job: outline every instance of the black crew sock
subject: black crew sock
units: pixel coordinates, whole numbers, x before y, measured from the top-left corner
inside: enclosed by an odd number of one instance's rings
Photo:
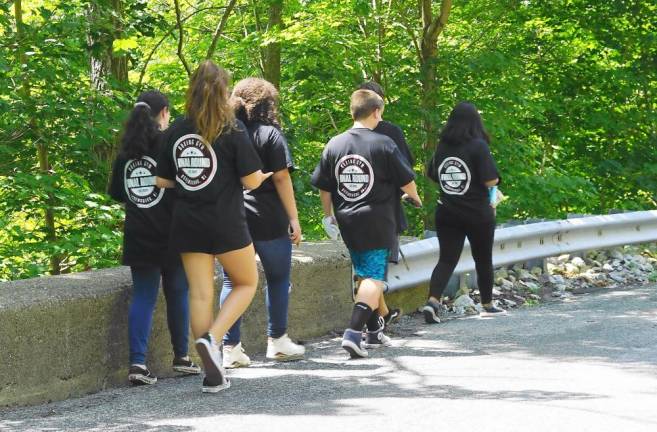
[[[349,328],[356,331],[361,331],[372,314],[372,309],[366,304],[361,302],[357,302],[354,306],[350,323]]]
[[[366,323],[368,332],[372,332],[377,331],[382,327],[381,322],[382,321],[379,314],[378,309],[374,311],[373,311]]]

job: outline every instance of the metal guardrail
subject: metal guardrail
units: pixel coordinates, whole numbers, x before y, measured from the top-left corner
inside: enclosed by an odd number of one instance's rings
[[[657,210],[607,215],[593,216],[515,226],[496,230],[493,248],[493,266],[503,266],[535,259],[588,250],[601,249],[624,245],[657,241]],[[389,266],[388,280],[389,292],[420,285],[428,282],[439,257],[439,248],[437,238],[430,238],[405,244],[400,247],[404,257],[398,264]],[[469,243],[466,241],[462,255],[454,273],[459,274],[473,271],[475,267],[471,254]]]

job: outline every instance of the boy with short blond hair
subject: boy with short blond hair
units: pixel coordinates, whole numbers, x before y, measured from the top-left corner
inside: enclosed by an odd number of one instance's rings
[[[351,257],[355,274],[359,279],[354,308],[349,326],[345,331],[341,345],[354,358],[368,356],[367,350],[361,345],[362,331],[366,323],[368,328],[366,343],[368,347],[389,345],[389,339],[383,333],[383,325],[377,312],[387,276],[387,267],[390,251],[396,240],[397,230],[395,214],[395,202],[398,198],[397,190],[402,189],[416,205],[421,205],[414,180],[414,172],[391,139],[372,131],[381,120],[384,107],[383,99],[370,90],[357,90],[352,94],[350,107],[354,124],[351,129],[331,139],[324,149],[321,159],[312,176],[312,184],[319,189],[325,218],[337,224]]]

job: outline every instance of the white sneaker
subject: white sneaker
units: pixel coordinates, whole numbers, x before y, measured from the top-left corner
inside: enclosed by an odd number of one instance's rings
[[[236,345],[231,347],[231,346],[224,345],[223,350],[223,367],[227,369],[243,367],[248,367],[250,364],[250,359],[245,353],[245,351],[240,342]]]
[[[305,347],[294,343],[287,334],[286,334],[277,339],[269,338],[267,347],[266,358],[279,361],[285,361],[298,360],[303,358],[305,353]]]

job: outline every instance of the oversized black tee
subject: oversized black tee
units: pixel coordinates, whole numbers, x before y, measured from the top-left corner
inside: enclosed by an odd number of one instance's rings
[[[489,206],[489,200],[488,189],[485,185],[486,182],[500,177],[487,143],[482,138],[462,143],[440,143],[429,165],[427,175],[439,185],[440,193],[440,202],[452,210],[465,212],[486,210]]]
[[[349,249],[360,251],[383,248],[391,248],[396,241],[395,203],[398,199],[398,189],[415,179],[413,171],[395,144],[390,138],[366,128],[353,128],[331,139],[325,147],[321,159],[312,176],[312,184],[319,189],[330,192],[335,213],[344,242]]]
[[[211,146],[206,145],[204,140],[198,133],[192,121],[186,118],[178,118],[169,129],[165,144],[159,157],[157,173],[159,177],[175,181],[175,190],[177,198],[171,235],[172,247],[178,252],[199,252],[217,254],[243,247],[251,242],[247,231],[241,178],[261,169],[262,165],[244,125],[241,121],[237,120],[235,128],[226,128],[215,140]]]
[[[272,240],[288,235],[289,218],[270,176],[258,189],[244,192],[244,197],[248,224],[251,235],[254,240]],[[263,164],[263,172],[276,172],[286,169],[293,171],[294,167],[291,155],[286,139],[279,129],[273,126],[256,123],[247,127],[249,135]]]
[[[155,186],[155,178],[157,167],[157,159],[161,143],[155,146],[143,157],[135,159],[128,159],[120,156],[114,161],[112,175],[109,188],[109,193],[111,197],[120,202],[125,203],[125,213],[122,262],[124,265],[140,267],[144,266],[165,267],[178,262],[177,255],[168,252],[168,238],[174,202],[174,193]]]
[[[378,123],[377,127],[373,129],[376,132],[387,136],[393,140],[397,146],[400,152],[405,158],[411,168],[415,162],[411,151],[407,143],[403,132],[399,126],[384,120]],[[408,228],[408,223],[400,200],[398,199],[395,204],[395,210],[397,218],[397,232],[400,233]],[[400,189],[398,193],[400,199],[403,194]]]

